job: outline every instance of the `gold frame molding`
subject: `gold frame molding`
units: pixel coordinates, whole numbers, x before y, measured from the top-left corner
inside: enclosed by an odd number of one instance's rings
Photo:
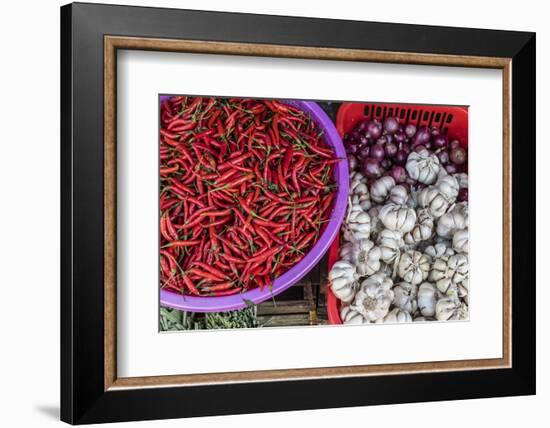
[[[511,229],[512,213],[511,196],[512,186],[511,141],[511,58],[444,55],[310,47],[220,42],[105,36],[104,41],[104,330],[104,390],[135,388],[271,381],[323,378],[353,377],[415,373],[510,368],[512,359],[511,350],[512,329],[511,300],[511,257],[512,241]],[[124,378],[117,377],[116,358],[116,134],[116,54],[118,49],[157,51],[311,59],[450,66],[502,69],[503,87],[503,293],[503,349],[501,358],[413,363],[256,371]]]

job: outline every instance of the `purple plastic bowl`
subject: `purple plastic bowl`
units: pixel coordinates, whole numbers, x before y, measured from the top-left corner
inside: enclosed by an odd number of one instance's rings
[[[319,261],[326,252],[337,235],[345,214],[349,189],[349,178],[347,158],[342,141],[333,123],[321,108],[314,102],[287,100],[283,101],[309,114],[316,123],[324,132],[325,142],[332,147],[337,157],[342,159],[335,164],[335,179],[338,185],[330,220],[319,239],[301,261],[273,281],[271,290],[266,286],[262,291],[258,288],[239,294],[227,296],[213,297],[184,296],[170,291],[160,290],[160,305],[184,311],[199,312],[221,312],[242,309],[247,306],[245,300],[258,304],[273,297],[284,291],[296,283],[308,273]],[[160,96],[161,102],[170,96]]]

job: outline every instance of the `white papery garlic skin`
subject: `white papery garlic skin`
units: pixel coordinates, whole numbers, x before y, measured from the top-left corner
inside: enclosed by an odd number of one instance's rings
[[[447,238],[451,238],[455,231],[466,228],[468,224],[469,217],[468,212],[468,207],[466,203],[458,203],[446,213],[437,220],[436,231],[437,235]]]
[[[457,181],[459,188],[468,188],[468,175],[465,173],[458,173],[454,174],[454,176]]]
[[[344,324],[357,325],[368,323],[361,314],[347,305],[342,307],[340,311],[340,315],[341,319]]]
[[[417,309],[417,286],[409,283],[404,282],[400,282],[395,285],[393,289],[394,295],[393,304],[398,308],[411,314],[415,313]]]
[[[351,242],[363,239],[369,239],[371,230],[371,219],[368,213],[363,210],[358,204],[352,204],[349,210],[348,216],[346,224],[347,226],[344,231],[344,239]]]
[[[384,202],[387,198],[391,190],[395,185],[395,181],[392,177],[388,176],[384,176],[371,183],[370,189],[370,195],[371,199],[375,202],[380,203]]]
[[[400,253],[400,249],[403,244],[402,237],[400,233],[389,229],[383,229],[378,235],[378,245],[381,251],[381,260],[388,264],[394,262]]]
[[[402,310],[398,308],[394,308],[384,317],[383,322],[386,323],[407,323],[412,322],[412,317],[410,313],[408,311]]]
[[[454,203],[458,195],[459,189],[459,184],[456,178],[451,175],[446,174],[439,177],[436,183],[436,186],[442,195],[446,198],[449,203]]]
[[[358,277],[355,266],[344,260],[342,260],[335,262],[328,275],[331,289],[335,296],[344,302],[348,303],[353,300],[358,285],[357,282]]]
[[[448,297],[439,300],[436,304],[436,319],[440,321],[455,320],[463,320],[468,319],[468,308],[466,304],[461,302],[457,297]]]
[[[419,191],[416,195],[416,199],[419,206],[427,209],[431,216],[436,219],[444,215],[447,211],[449,207],[449,202],[446,198],[440,191],[437,187],[433,186],[429,186]]]
[[[440,171],[440,164],[437,156],[429,153],[426,149],[419,152],[413,151],[408,156],[406,164],[406,169],[410,177],[415,180],[425,184],[434,184]]]
[[[468,253],[469,249],[469,231],[467,227],[466,229],[458,230],[454,233],[452,242],[453,248],[456,252],[464,253]]]
[[[380,261],[381,253],[380,248],[376,246],[373,242],[367,239],[363,239],[353,243],[351,254],[351,263],[356,266],[357,272],[360,276],[371,275],[380,270]]]
[[[418,251],[410,250],[402,254],[399,260],[398,267],[398,274],[405,281],[417,285],[426,280],[430,271],[430,264],[431,262],[430,257]]]
[[[435,309],[437,298],[437,293],[436,289],[433,284],[428,282],[424,282],[418,287],[417,296],[417,302],[418,308],[420,312],[423,316],[430,317],[435,316]]]
[[[408,201],[409,197],[407,188],[405,186],[401,185],[396,185],[390,190],[389,197],[388,196],[389,202],[390,202],[397,205],[406,205]]]
[[[455,254],[454,250],[448,246],[441,242],[439,242],[425,248],[424,253],[435,259],[443,258]]]
[[[406,233],[412,230],[416,221],[416,212],[412,209],[407,207],[390,203],[383,206],[380,210],[378,216],[383,225],[388,229],[402,233]]]
[[[356,294],[353,304],[351,308],[362,314],[367,321],[374,322],[383,319],[388,312],[394,296],[392,289],[393,284],[392,280],[383,273],[378,272],[364,280]]]
[[[463,254],[456,254],[448,257],[447,259],[441,258],[434,261],[430,275],[430,280],[435,282],[437,289],[443,293],[453,293],[452,287],[453,288],[468,278],[469,269],[467,256]]]
[[[404,242],[410,245],[423,241],[430,239],[434,233],[434,221],[431,215],[427,209],[422,209],[417,211],[417,216],[416,223],[413,229],[409,232],[404,235]]]
[[[339,255],[341,260],[344,260],[350,262],[351,260],[351,254],[353,246],[353,243],[349,242],[345,242],[340,246],[339,251]]]

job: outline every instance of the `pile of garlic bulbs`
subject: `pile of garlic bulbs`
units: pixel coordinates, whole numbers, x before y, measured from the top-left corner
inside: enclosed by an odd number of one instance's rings
[[[468,202],[457,202],[459,190],[468,186],[468,176],[463,173],[450,175],[438,165],[437,157],[422,156],[413,151],[407,161],[407,173],[417,181],[417,185],[397,184],[390,175],[371,181],[355,170],[350,176],[350,192],[347,215],[342,228],[339,258],[329,272],[330,289],[341,300],[340,311],[342,322],[353,324],[429,321],[464,320],[468,318],[468,288],[469,278],[468,241]]]

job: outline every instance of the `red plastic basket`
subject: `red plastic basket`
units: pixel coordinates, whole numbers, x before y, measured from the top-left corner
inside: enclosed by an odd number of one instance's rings
[[[338,111],[336,121],[336,127],[342,138],[362,119],[375,119],[382,121],[389,116],[396,116],[401,124],[410,123],[414,124],[418,127],[422,126],[439,127],[443,133],[448,135],[449,139],[458,139],[466,149],[468,144],[468,112],[467,107],[458,107],[388,103],[381,104],[375,103],[343,103]],[[340,301],[332,292],[329,285],[327,289],[327,310],[329,322],[333,324],[342,324],[340,316]],[[334,239],[329,250],[328,265],[329,271],[338,259],[339,241],[339,236]]]

